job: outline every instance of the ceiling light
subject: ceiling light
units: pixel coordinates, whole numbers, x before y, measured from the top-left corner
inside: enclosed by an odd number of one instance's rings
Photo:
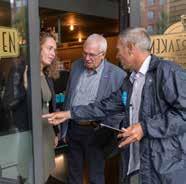
[[[80,36],[78,39],[78,42],[82,42],[82,38]]]
[[[74,25],[70,25],[70,29],[69,27],[70,31],[72,31],[74,30]]]

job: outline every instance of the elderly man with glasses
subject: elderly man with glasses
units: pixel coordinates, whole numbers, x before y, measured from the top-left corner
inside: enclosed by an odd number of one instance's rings
[[[65,109],[68,110],[73,106],[82,105],[86,105],[93,102],[102,100],[104,98],[109,97],[111,93],[118,90],[121,86],[126,75],[124,71],[118,67],[108,62],[105,58],[107,47],[107,43],[106,39],[102,36],[97,34],[93,34],[88,37],[83,46],[82,58],[74,62],[70,75],[67,88],[65,102]],[[104,184],[104,161],[103,144],[100,143],[102,140],[97,141],[96,136],[95,130],[94,130],[96,122],[81,121],[77,122],[70,120],[67,124],[67,122],[61,125],[61,132],[62,136],[69,145],[69,152],[68,167],[69,165],[68,174],[68,184],[82,184],[84,160],[88,164],[89,182],[91,184]],[[121,120],[120,116],[116,115],[109,119],[105,118],[105,120],[109,125],[108,121],[118,128]],[[105,134],[100,138],[106,139]],[[99,142],[99,146],[97,143]]]

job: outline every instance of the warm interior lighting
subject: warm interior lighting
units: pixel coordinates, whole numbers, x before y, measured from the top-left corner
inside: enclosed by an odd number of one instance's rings
[[[72,31],[74,30],[74,25],[70,25],[70,29],[69,27],[70,31]]]
[[[57,164],[64,161],[64,155],[60,154],[62,155],[55,157],[55,160],[56,164]]]
[[[77,36],[78,42],[82,43],[80,42],[82,42],[83,35],[81,31],[79,31]]]
[[[78,39],[78,42],[82,42],[82,38],[80,36]]]

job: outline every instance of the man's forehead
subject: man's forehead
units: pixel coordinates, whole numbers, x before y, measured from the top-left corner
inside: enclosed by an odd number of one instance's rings
[[[95,51],[99,50],[99,44],[94,42],[95,43],[91,42],[86,44],[85,44],[83,48],[85,50],[95,50]]]
[[[119,38],[117,42],[117,47],[120,46],[124,47],[127,46],[127,41],[124,39]]]
[[[100,45],[99,42],[95,41],[87,41],[89,42],[85,42],[84,47],[98,47]]]

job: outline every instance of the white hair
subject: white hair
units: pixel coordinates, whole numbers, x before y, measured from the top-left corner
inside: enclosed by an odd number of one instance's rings
[[[106,53],[107,49],[107,41],[102,35],[98,34],[94,34],[96,33],[92,34],[89,36],[88,37],[84,43],[84,48],[87,44],[95,42],[96,43],[98,44],[99,48],[99,50],[105,53]]]
[[[120,33],[119,37],[122,42],[125,43],[132,43],[141,50],[144,51],[150,51],[151,45],[151,41],[150,37],[147,32],[146,29],[138,27],[139,28],[133,28],[127,29]]]

